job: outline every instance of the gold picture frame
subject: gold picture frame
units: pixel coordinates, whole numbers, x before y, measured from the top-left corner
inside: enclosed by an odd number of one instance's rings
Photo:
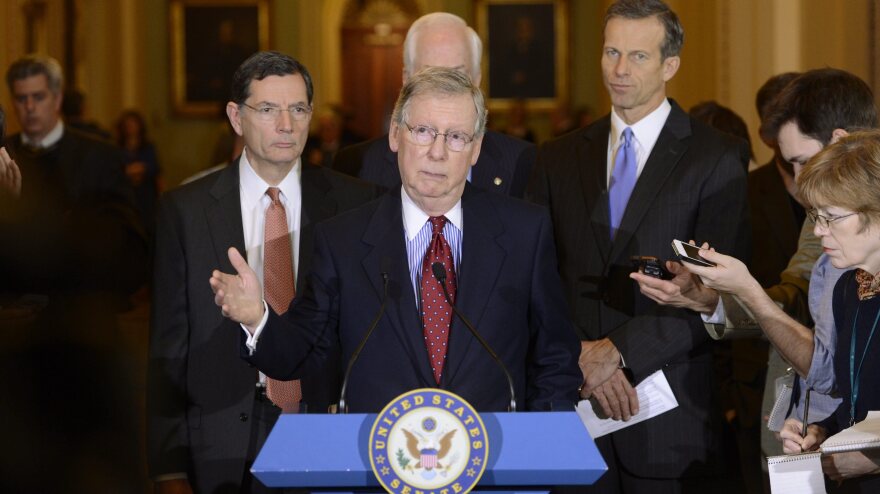
[[[170,43],[171,57],[171,88],[172,104],[175,115],[187,117],[216,117],[220,114],[222,105],[229,100],[229,90],[232,77],[237,67],[250,55],[260,50],[266,50],[270,47],[269,26],[269,0],[169,0]]]
[[[569,0],[477,0],[476,5],[477,30],[484,44],[484,55],[482,61],[482,79],[489,109],[505,111],[509,109],[513,101],[521,98],[525,100],[529,108],[535,110],[551,110],[561,102],[568,101],[569,93]]]

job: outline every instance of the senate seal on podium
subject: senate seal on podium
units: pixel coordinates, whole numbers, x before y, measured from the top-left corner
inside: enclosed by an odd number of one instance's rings
[[[488,458],[489,444],[485,426],[480,417],[470,404],[455,394],[440,389],[426,388],[404,393],[393,400],[381,411],[374,423],[369,438],[369,453],[372,470],[385,490],[394,494],[465,494],[475,487],[485,470]]]

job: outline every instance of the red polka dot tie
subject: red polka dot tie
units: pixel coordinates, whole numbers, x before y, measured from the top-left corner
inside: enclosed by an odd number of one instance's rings
[[[295,294],[291,241],[285,209],[279,198],[280,189],[271,186],[267,191],[272,201],[266,211],[265,218],[264,247],[264,295],[267,303],[277,314],[285,314]],[[271,401],[286,413],[292,413],[298,410],[302,396],[300,381],[279,381],[267,377],[267,395]]]
[[[443,229],[447,221],[445,216],[428,218],[432,225],[432,238],[423,260],[421,278],[421,297],[422,317],[425,342],[434,376],[438,385],[441,381],[443,369],[446,358],[452,315],[452,309],[445,298],[440,284],[433,275],[432,266],[435,262],[439,262],[443,265],[446,272],[446,285],[451,301],[455,303],[456,285],[453,257],[450,246],[443,235]]]

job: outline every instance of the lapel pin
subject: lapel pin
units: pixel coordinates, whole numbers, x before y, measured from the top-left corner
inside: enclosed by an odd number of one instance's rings
[[[503,181],[501,177],[495,177],[493,182],[496,186],[500,186],[502,184],[502,180]]]

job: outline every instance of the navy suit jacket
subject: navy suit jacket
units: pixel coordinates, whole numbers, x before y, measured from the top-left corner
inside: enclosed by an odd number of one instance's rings
[[[585,340],[611,339],[620,352],[636,383],[662,368],[680,405],[672,411],[608,435],[614,444],[617,459],[632,474],[645,477],[672,478],[715,471],[720,430],[713,401],[712,355],[709,337],[698,314],[682,309],[660,306],[639,292],[638,284],[629,278],[632,255],[652,255],[664,260],[674,257],[670,243],[673,239],[705,241],[720,251],[745,260],[749,256],[750,236],[745,167],[749,153],[744,141],[722,134],[690,118],[673,100],[672,109],[631,195],[615,239],[610,238],[607,184],[607,165],[610,116],[544,145],[540,151],[530,191],[531,198],[550,207],[559,256],[559,267],[579,335]]]
[[[245,471],[245,458],[253,429],[248,417],[253,408],[258,372],[239,358],[237,331],[242,332],[240,327],[221,316],[208,281],[214,269],[234,273],[227,254],[228,247],[235,247],[246,256],[241,210],[238,159],[229,166],[164,194],[160,204],[154,277],[148,382],[148,446],[151,476],[187,471],[195,492],[211,492],[240,485]],[[303,164],[301,176],[302,190],[299,265],[296,286],[300,290],[310,265],[315,226],[318,222],[373,199],[378,194],[374,186],[321,167]],[[302,382],[303,402],[309,410],[326,411],[328,405],[336,400],[340,383],[335,363],[330,361],[328,370]]]
[[[348,360],[378,312],[383,294],[382,272],[388,272],[388,300],[385,312],[354,367],[347,397],[351,412],[378,412],[397,395],[415,388],[436,387],[424,343],[422,325],[408,268],[402,217],[399,186],[377,200],[316,227],[314,260],[306,288],[283,317],[271,312],[254,354],[249,356],[242,337],[242,355],[269,376],[282,379],[307,376],[332,348],[341,347],[343,362]],[[582,379],[577,363],[579,346],[568,315],[557,270],[549,216],[543,208],[467,185],[462,198],[463,218],[462,257],[457,275],[459,308],[501,358],[512,375],[519,409],[570,408]],[[501,370],[459,320],[453,320],[446,367],[440,387],[455,392],[481,411],[503,411],[509,402],[508,384]]]
[[[487,130],[483,138],[480,155],[472,171],[471,183],[484,189],[522,198],[535,162],[536,148],[533,144],[492,130]],[[391,189],[401,183],[397,154],[390,150],[387,134],[382,137],[344,148],[335,157],[332,167],[336,170]]]

